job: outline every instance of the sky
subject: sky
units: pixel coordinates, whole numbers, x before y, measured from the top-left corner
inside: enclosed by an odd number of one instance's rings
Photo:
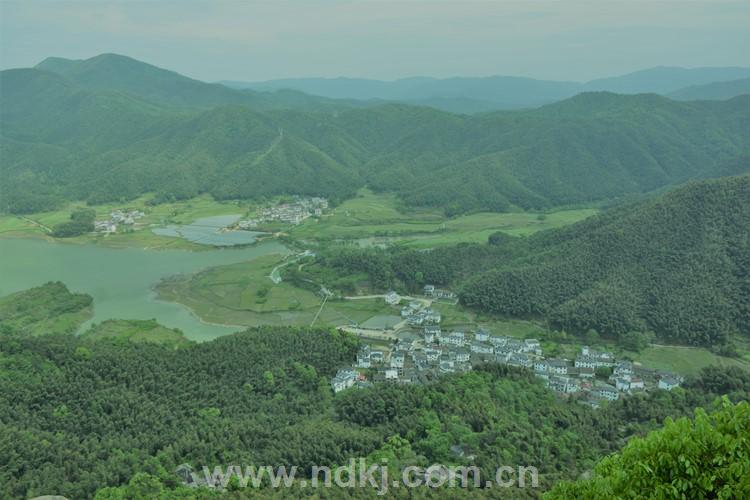
[[[257,2],[249,1],[132,1],[0,0],[0,68],[30,67],[49,56],[83,59],[107,52],[123,54],[206,81],[232,80],[255,81],[278,78],[347,76],[390,80],[410,76],[470,76],[511,75],[550,79],[583,81],[662,65],[692,67],[709,66],[750,66],[750,1],[698,0],[636,1],[608,0],[582,1],[575,0],[473,1],[350,1],[322,0]]]

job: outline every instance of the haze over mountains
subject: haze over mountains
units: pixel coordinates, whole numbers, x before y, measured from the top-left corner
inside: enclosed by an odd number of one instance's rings
[[[474,210],[544,209],[646,192],[692,179],[745,172],[748,164],[735,160],[750,153],[750,96],[740,96],[728,101],[678,102],[654,94],[624,95],[592,91],[537,109],[495,112],[471,116],[400,104],[369,105],[296,93],[238,90],[201,82],[122,56],[106,54],[84,61],[48,59],[37,68],[8,70],[1,72],[2,173],[7,189],[3,190],[2,210],[18,213],[53,208],[68,199],[83,199],[95,202],[129,199],[151,191],[167,198],[187,198],[206,192],[220,199],[253,198],[283,194],[323,195],[335,200],[346,198],[364,186],[397,193],[407,205],[442,207],[450,214]]]
[[[593,80],[585,83],[566,81],[555,81],[509,76],[500,76],[442,79],[419,77],[388,81],[347,78],[307,78],[274,80],[259,82],[243,82],[227,81],[221,82],[234,88],[262,90],[292,89],[324,97],[368,100],[373,99],[396,101],[420,105],[427,105],[454,112],[473,112],[534,107],[567,98],[579,93],[591,91],[606,91],[625,94],[652,93],[667,95],[689,87],[750,77],[750,68],[731,67],[721,68],[704,68],[657,67],[620,76]],[[723,94],[722,99],[748,92],[742,91],[731,95]]]
[[[272,109],[282,107],[293,107],[309,110],[333,110],[341,107],[328,99],[307,95],[291,90],[281,90],[273,92],[255,92],[251,90],[234,90],[220,84],[202,82],[128,57],[115,54],[103,54],[84,60],[73,60],[55,57],[47,58],[34,68],[60,74],[83,89],[95,91],[105,90],[126,92],[154,102],[176,106],[199,107],[211,107],[232,104],[242,104],[257,110]]]

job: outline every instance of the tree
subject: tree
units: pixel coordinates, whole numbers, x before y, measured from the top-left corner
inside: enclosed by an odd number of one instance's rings
[[[574,482],[561,482],[545,496],[548,500],[582,498],[691,498],[695,499],[716,498],[750,498],[750,404],[744,402],[734,405],[724,398],[719,408],[711,414],[700,408],[696,410],[694,421],[684,417],[675,421],[667,419],[663,428],[643,438],[632,439],[621,452],[604,459],[595,467],[593,479]]]

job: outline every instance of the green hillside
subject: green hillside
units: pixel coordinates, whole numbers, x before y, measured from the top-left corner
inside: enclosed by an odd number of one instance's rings
[[[7,70],[0,73],[1,172],[6,180],[0,204],[3,211],[30,212],[53,208],[70,199],[99,203],[133,198],[151,191],[175,198],[186,198],[208,192],[218,198],[254,198],[283,194],[315,194],[343,200],[365,185],[377,191],[395,192],[408,205],[438,207],[450,215],[475,210],[542,210],[554,207],[593,202],[651,191],[695,178],[723,175],[727,163],[750,153],[750,96],[715,102],[678,102],[650,94],[627,96],[605,93],[588,93],[534,110],[498,112],[474,116],[457,115],[429,108],[394,104],[365,108],[342,108],[334,113],[309,112],[309,107],[295,104],[282,109],[261,105],[254,98],[235,100],[233,96],[247,92],[206,84],[127,58],[107,55],[81,62],[53,60],[40,65],[59,73],[38,69]]]
[[[696,410],[695,419],[680,418],[676,421],[668,420],[663,428],[651,433],[646,437],[634,439],[619,453],[603,459],[596,467],[593,478],[567,483],[559,483],[544,499],[607,498],[623,498],[632,497],[634,491],[649,491],[649,498],[672,498],[683,496],[694,498],[745,498],[750,495],[750,442],[747,438],[750,433],[750,406],[746,401],[735,405],[725,402],[722,408],[710,413],[702,409]]]
[[[670,97],[677,100],[723,100],[746,94],[750,94],[750,77],[736,80],[708,83],[710,84],[691,86],[680,90],[670,94]]]
[[[496,258],[501,263],[496,270],[484,273],[468,281],[463,287],[461,299],[468,306],[514,316],[546,316],[555,327],[577,334],[593,329],[606,336],[621,337],[635,331],[653,330],[661,339],[697,345],[722,345],[737,334],[750,336],[750,178],[743,176],[690,184],[653,200],[611,210],[564,228],[538,233],[524,240],[503,243]]]
[[[71,293],[62,282],[49,282],[44,285],[5,296],[0,298],[0,335],[27,336],[57,334],[73,334],[87,320],[92,316],[92,297],[86,294]]]

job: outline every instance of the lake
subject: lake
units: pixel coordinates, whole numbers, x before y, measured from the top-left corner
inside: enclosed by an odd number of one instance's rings
[[[82,245],[50,242],[42,239],[0,239],[0,296],[37,286],[49,281],[63,281],[71,291],[89,293],[94,299],[94,322],[112,318],[135,319],[154,319],[166,326],[180,328],[189,339],[200,341],[207,340],[243,329],[203,323],[184,306],[156,299],[152,287],[164,277],[184,273],[193,273],[208,267],[247,261],[267,254],[286,254],[290,251],[279,242],[264,242],[252,247],[230,248],[193,252],[182,250],[148,250],[137,248],[113,249],[95,245]]]
[[[267,235],[267,233],[241,230],[233,231],[226,231],[225,228],[235,223],[240,219],[242,215],[223,215],[197,219],[189,225],[171,225],[164,227],[156,228],[152,230],[155,234],[165,236],[181,237],[194,243],[215,246],[231,246],[254,244],[259,236]]]

